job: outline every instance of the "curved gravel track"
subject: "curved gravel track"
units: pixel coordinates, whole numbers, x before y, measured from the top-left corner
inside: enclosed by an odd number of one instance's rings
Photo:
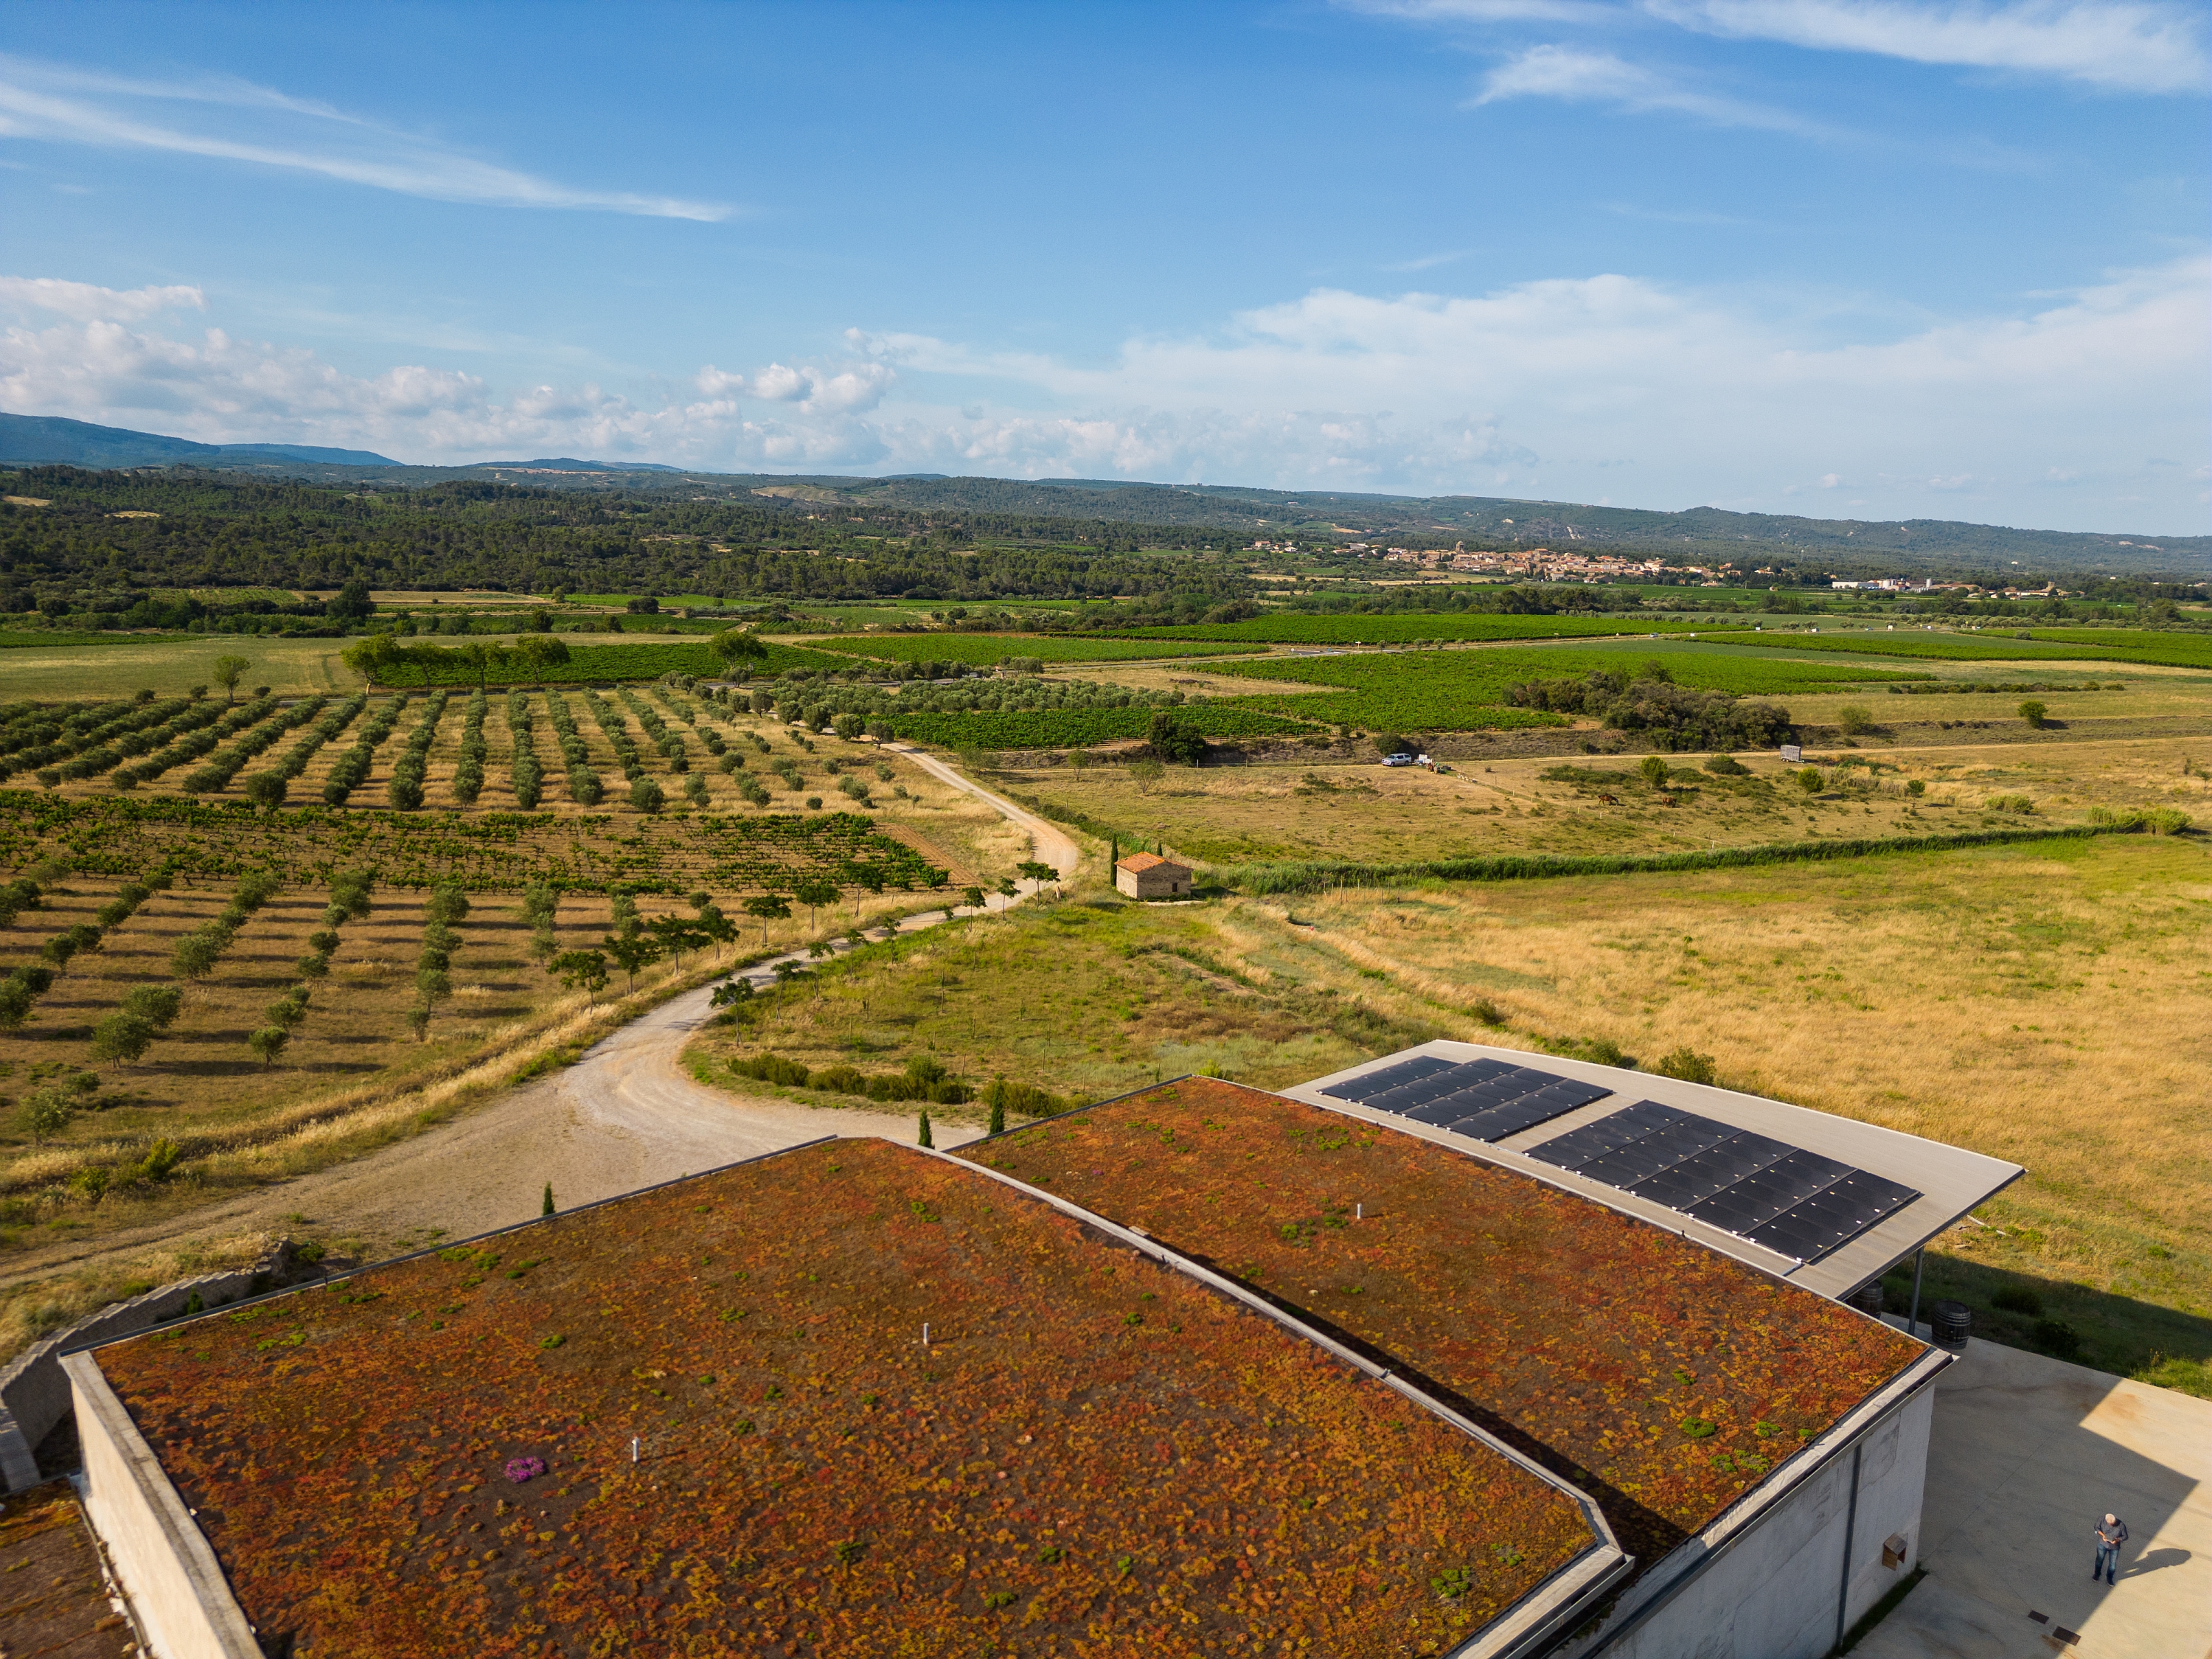
[[[537,1216],[548,1181],[563,1209],[823,1137],[872,1135],[908,1142],[916,1131],[913,1115],[744,1097],[697,1084],[678,1063],[682,1048],[710,1014],[711,986],[677,996],[607,1036],[565,1071],[515,1089],[442,1125],[383,1150],[145,1228],[93,1241],[77,1259],[188,1237],[216,1237],[256,1228],[284,1231],[292,1216],[374,1239],[397,1240],[433,1231],[446,1237],[464,1237]],[[936,757],[895,744],[903,757],[945,783],[979,797],[1031,836],[1037,858],[1072,878],[1080,856],[1065,832],[963,777]],[[803,951],[746,969],[756,987],[773,986],[776,961],[806,962]],[[951,918],[950,908],[906,918],[898,931],[915,933]],[[939,1146],[975,1139],[981,1132],[947,1123],[935,1131]],[[67,1263],[51,1257],[23,1269],[38,1273]]]

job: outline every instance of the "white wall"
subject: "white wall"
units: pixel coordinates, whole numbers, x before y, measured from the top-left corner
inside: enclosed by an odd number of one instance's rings
[[[1643,1584],[1630,1591],[1624,1613],[1562,1652],[1614,1659],[1820,1659],[1834,1646],[1853,1459],[1847,1449],[1729,1544],[1641,1624],[1624,1631]],[[1916,1563],[1934,1389],[1924,1386],[1859,1441],[1858,1492],[1846,1628],[1909,1572]],[[1882,1565],[1884,1540],[1902,1534],[1908,1553],[1895,1569]],[[1652,1577],[1664,1577],[1679,1567],[1681,1551],[1656,1568]]]
[[[157,1659],[260,1659],[262,1649],[232,1594],[214,1552],[89,1354],[76,1354],[61,1362],[72,1388],[83,1460],[83,1493],[87,1513]]]

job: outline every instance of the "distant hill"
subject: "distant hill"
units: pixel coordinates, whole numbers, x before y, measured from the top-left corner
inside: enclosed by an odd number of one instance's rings
[[[1969,574],[2036,581],[2049,574],[2156,576],[2199,583],[2212,574],[2212,538],[2053,532],[1935,520],[1877,521],[1738,513],[1704,506],[1671,512],[1460,495],[1432,497],[1071,478],[1028,480],[912,474],[887,477],[723,473],[647,463],[554,458],[443,467],[409,465],[368,452],[282,445],[213,445],[58,418],[0,415],[0,465],[52,462],[98,468],[184,465],[294,478],[349,489],[367,484],[420,488],[466,479],[590,492],[837,505],[957,518],[983,535],[997,522],[1050,520],[1091,526],[1126,526],[1142,545],[1176,544],[1179,532],[1205,530],[1263,540],[1374,541],[1430,547],[1462,543],[1475,548],[1586,547],[1687,563],[1820,571],[1840,576]]]
[[[264,444],[210,445],[187,440],[93,424],[61,417],[29,416],[0,413],[0,464],[63,464],[101,469],[189,464],[305,462],[355,467],[389,467],[398,464],[373,452],[320,447]]]

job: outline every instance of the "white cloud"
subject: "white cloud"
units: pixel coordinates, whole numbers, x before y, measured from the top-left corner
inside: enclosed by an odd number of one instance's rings
[[[0,276],[0,308],[46,311],[87,321],[100,319],[135,320],[165,311],[185,308],[205,310],[205,299],[199,288],[189,286],[145,287],[125,291],[61,279]]]
[[[796,404],[805,414],[855,414],[875,408],[896,379],[896,371],[882,362],[869,362],[837,371],[811,365],[792,367],[773,362],[752,377],[726,373],[708,364],[694,377],[695,383],[708,398],[744,398]]]
[[[1548,280],[1470,295],[1321,290],[1235,315],[1205,336],[1132,337],[1110,361],[1083,364],[902,332],[850,332],[844,364],[772,363],[750,375],[702,367],[677,398],[548,383],[504,392],[467,374],[420,364],[349,377],[307,353],[235,338],[217,328],[190,340],[99,317],[0,336],[0,406],[224,441],[315,441],[444,462],[566,453],[732,470],[913,471],[1204,479],[1266,485],[1783,508],[1800,491],[1849,489],[1870,514],[2194,534],[2203,519],[2202,476],[2150,459],[2212,449],[2199,380],[2212,350],[2212,262],[2197,258],[2112,277],[2008,315],[1968,316],[1884,339],[1832,340],[1827,319],[1779,315],[1728,297],[1613,274]]]
[[[1474,106],[1527,97],[1550,97],[1571,101],[1612,103],[1635,112],[1669,112],[1690,115],[1714,125],[1791,132],[1808,136],[1833,136],[1830,130],[1788,112],[1696,89],[1645,66],[1627,62],[1613,53],[1542,44],[1519,53],[1490,71],[1469,104]]]
[[[2058,76],[2112,90],[2150,93],[2202,92],[2212,76],[2207,60],[2202,9],[2125,0],[2030,0],[2011,5],[1899,3],[1898,0],[1646,0],[1651,12],[1682,26],[1729,37],[1776,40],[1810,48],[1874,54],[1928,64],[1976,67]]]
[[[100,148],[152,150],[263,166],[431,199],[498,205],[609,211],[641,216],[717,222],[731,215],[726,205],[632,192],[598,191],[563,184],[474,157],[415,135],[397,131],[315,102],[230,79],[185,87],[121,79],[0,56],[0,137]],[[184,106],[159,116],[150,106]]]

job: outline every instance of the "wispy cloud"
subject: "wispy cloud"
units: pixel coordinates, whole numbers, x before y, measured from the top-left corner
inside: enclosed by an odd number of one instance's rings
[[[1927,64],[1977,67],[2057,76],[2112,90],[2162,94],[2205,91],[2212,80],[2206,52],[2203,10],[2130,0],[2029,0],[2012,5],[1898,3],[1898,0],[1645,0],[1650,12],[1681,26],[1719,35],[1779,41],[1814,49],[1874,54]]]
[[[728,205],[659,196],[577,187],[489,161],[313,101],[231,79],[184,85],[123,79],[0,56],[0,137],[184,155],[276,168],[428,199],[510,206],[589,210],[713,222],[731,216]]]
[[[1608,52],[1544,44],[1516,54],[1489,72],[1468,105],[1477,107],[1504,100],[1535,97],[1613,104],[1631,111],[1677,112],[1717,125],[1752,128],[1822,137],[1837,136],[1832,130],[1790,113],[1686,86],[1666,74]]]
[[[1460,249],[1435,253],[1404,261],[1381,265],[1378,269],[1393,273],[1411,273],[1437,268],[1455,263],[1468,257],[1470,250]]]
[[[90,283],[69,283],[58,276],[0,276],[0,309],[20,311],[49,311],[87,323],[105,318],[129,323],[165,311],[207,310],[207,296],[195,288],[100,288]]]

